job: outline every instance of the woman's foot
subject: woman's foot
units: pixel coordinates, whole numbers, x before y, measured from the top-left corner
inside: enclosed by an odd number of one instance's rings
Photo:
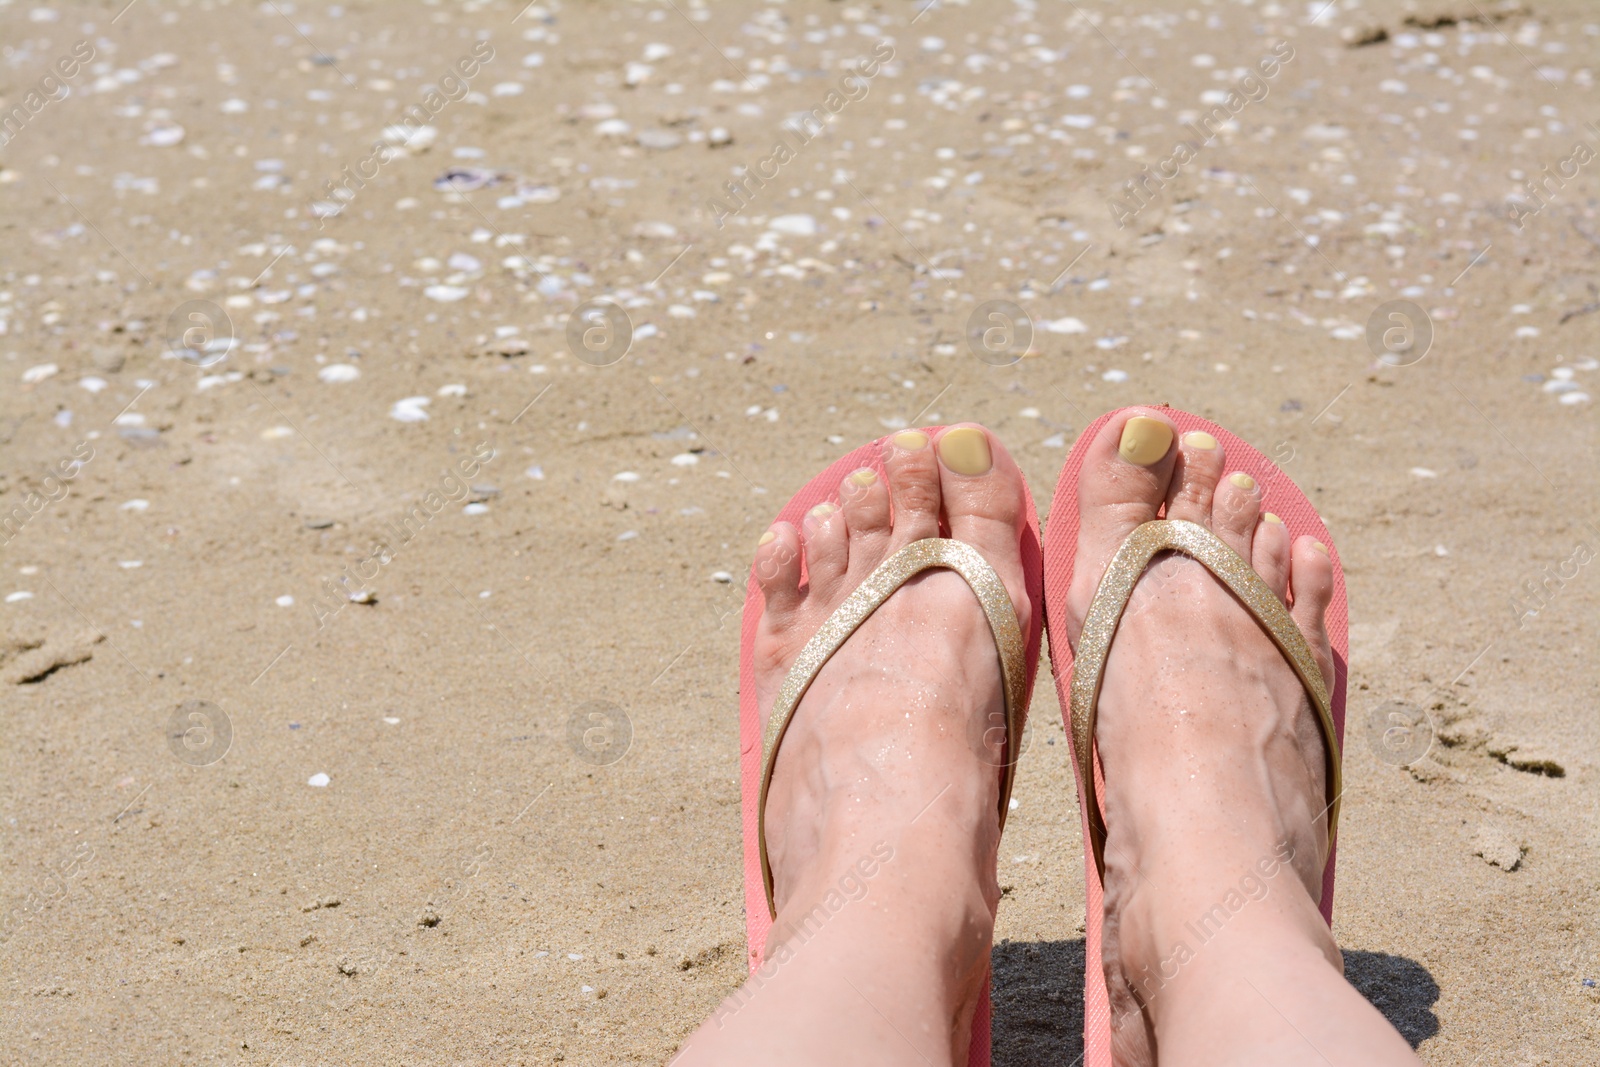
[[[1171,553],[1153,561],[1134,590],[1107,659],[1098,707],[1096,741],[1104,776],[1105,845],[1103,959],[1113,1016],[1113,1050],[1118,1064],[1187,1063],[1414,1062],[1404,1041],[1342,979],[1341,955],[1318,910],[1328,846],[1328,757],[1315,710],[1294,671],[1251,614],[1199,562]],[[1231,467],[1220,443],[1203,431],[1183,435],[1156,409],[1132,409],[1107,422],[1090,445],[1078,482],[1080,524],[1075,573],[1066,603],[1067,634],[1074,647],[1105,568],[1128,533],[1166,507],[1165,518],[1193,521],[1216,532],[1286,601],[1331,689],[1335,671],[1323,619],[1333,591],[1333,568],[1326,547],[1308,536],[1292,541],[1278,517],[1260,511],[1260,486]]]
[[[686,1056],[731,1061],[964,1063],[973,1013],[983,989],[999,892],[995,874],[1000,772],[1004,759],[1003,700],[998,654],[986,617],[966,581],[952,572],[934,569],[909,581],[863,623],[819,672],[791,721],[776,760],[765,813],[778,913],[765,950],[766,966],[690,1040]],[[797,528],[778,522],[761,539],[753,566],[766,603],[753,651],[757,698],[764,716],[800,650],[847,596],[886,558],[913,540],[946,535],[976,547],[1004,581],[1026,634],[1032,611],[1020,557],[1027,516],[1022,476],[1012,459],[983,428],[966,424],[936,434],[902,431],[884,445],[885,478],[866,467],[844,478],[836,505],[818,505]]]

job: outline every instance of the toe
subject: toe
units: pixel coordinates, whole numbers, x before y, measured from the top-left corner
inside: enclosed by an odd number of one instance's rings
[[[1221,478],[1213,495],[1211,526],[1218,535],[1247,561],[1251,559],[1252,541],[1260,512],[1261,493],[1260,487],[1252,476],[1242,471],[1235,471]]]
[[[1068,638],[1075,642],[1084,617],[1108,563],[1127,535],[1140,524],[1154,519],[1165,500],[1175,461],[1174,428],[1169,420],[1153,408],[1131,408],[1108,420],[1087,448],[1078,481],[1079,526],[1076,567],[1067,600]]]
[[[962,424],[943,431],[934,444],[940,468],[942,502],[951,537],[976,547],[1001,576],[1018,611],[1020,621],[1025,627],[1029,611],[1021,565],[1019,532],[1024,519],[1024,478],[1012,457],[986,429],[974,424]]]
[[[928,435],[920,430],[906,430],[895,434],[884,445],[884,458],[893,510],[891,544],[897,548],[913,541],[939,535],[940,485],[938,466]]]
[[[1192,431],[1183,435],[1179,442],[1174,469],[1167,491],[1167,518],[1191,521],[1209,527],[1211,523],[1213,496],[1223,469],[1224,451],[1214,436],[1204,431]]]
[[[763,593],[765,613],[768,617],[792,612],[800,605],[801,551],[799,534],[790,523],[781,522],[775,524],[760,537],[752,567],[753,573]]]
[[[844,478],[840,487],[841,504],[848,535],[851,577],[855,585],[885,557],[891,531],[891,514],[889,492],[884,479],[870,467],[862,467]]]
[[[807,514],[802,523],[809,594],[823,597],[830,602],[836,599],[835,593],[848,570],[849,556],[846,518],[839,506],[829,502],[816,504]]]
[[[1269,512],[1262,514],[1253,534],[1248,553],[1243,554],[1281,601],[1287,602],[1287,593],[1289,584],[1291,539],[1286,527],[1277,515]]]
[[[1312,537],[1302,536],[1293,543],[1290,573],[1290,587],[1292,591],[1291,615],[1309,643],[1328,684],[1333,685],[1334,673],[1330,644],[1326,628],[1325,614],[1333,595],[1333,564],[1326,546]]]

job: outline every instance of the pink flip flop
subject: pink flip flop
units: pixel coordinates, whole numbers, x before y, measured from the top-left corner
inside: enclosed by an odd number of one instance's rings
[[[856,625],[908,578],[928,567],[947,567],[963,575],[986,610],[1000,650],[1007,700],[1006,765],[1001,768],[1000,816],[1003,827],[1030,694],[1037,674],[1044,614],[1034,610],[1028,634],[1020,634],[1008,598],[993,571],[977,552],[960,542],[931,538],[911,544],[890,557],[835,613],[835,620],[854,608]],[[745,904],[750,972],[760,970],[773,916],[761,824],[766,766],[787,724],[787,711],[774,726],[775,736],[766,738],[754,690],[753,646],[765,601],[753,571],[747,589],[741,640],[740,711],[742,802],[745,872]],[[821,502],[839,503],[839,487],[845,476],[866,466],[885,478],[882,438],[845,455],[811,480],[782,509],[774,521],[787,521],[799,527],[806,512]],[[1025,579],[1032,604],[1042,603],[1044,575],[1036,509],[1024,485],[1027,524],[1021,548]],[[991,1000],[987,983],[973,1022],[969,1067],[990,1067]],[[844,640],[813,655],[809,644],[790,673],[792,682],[803,661],[813,660],[811,677],[830,653]],[[810,678],[805,676],[792,691],[789,681],[775,703],[793,709]],[[923,427],[922,431],[935,439],[944,427]],[[1003,632],[1009,616],[1009,636]]]
[[[1083,431],[1068,457],[1057,484],[1045,539],[1045,616],[1050,638],[1050,659],[1069,740],[1072,744],[1084,839],[1087,892],[1084,1039],[1083,1067],[1112,1067],[1110,1006],[1102,963],[1103,886],[1097,852],[1103,840],[1103,815],[1097,799],[1104,782],[1097,755],[1093,753],[1093,704],[1098,691],[1098,675],[1122,608],[1113,590],[1102,612],[1096,612],[1113,581],[1109,569],[1078,645],[1084,663],[1078,665],[1066,638],[1065,605],[1073,574],[1079,529],[1076,490],[1086,451],[1103,426],[1120,412],[1106,413]],[[1333,563],[1334,587],[1325,622],[1334,654],[1335,678],[1331,692],[1326,692],[1313,662],[1314,683],[1306,677],[1305,662],[1310,656],[1301,637],[1298,659],[1292,646],[1298,633],[1274,633],[1293,623],[1263,582],[1250,587],[1247,578],[1226,578],[1226,555],[1238,558],[1208,531],[1189,523],[1157,521],[1138,528],[1117,553],[1125,561],[1124,597],[1144,568],[1139,559],[1169,548],[1197,558],[1239,595],[1296,669],[1321,712],[1325,737],[1332,737],[1330,831],[1336,826],[1339,771],[1347,682],[1348,636],[1346,588],[1337,550],[1311,502],[1274,462],[1232,433],[1194,414],[1162,407],[1180,435],[1197,429],[1213,435],[1224,447],[1228,470],[1249,473],[1260,487],[1262,509],[1279,515],[1293,538],[1309,534],[1327,546]],[[1324,870],[1321,913],[1331,926],[1336,850],[1333,844]]]

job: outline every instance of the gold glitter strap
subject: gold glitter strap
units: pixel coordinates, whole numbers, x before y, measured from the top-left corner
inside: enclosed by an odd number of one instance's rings
[[[974,547],[952,539],[929,538],[910,543],[884,561],[837,609],[802,649],[779,691],[767,721],[763,747],[763,771],[758,809],[758,843],[769,913],[776,918],[773,877],[767,846],[764,816],[778,748],[800,702],[822,667],[866,619],[912,577],[933,567],[953,570],[969,584],[986,616],[996,643],[1002,674],[1006,721],[1005,760],[999,803],[1000,827],[1005,825],[1020,742],[1018,725],[1027,707],[1025,646],[1011,598],[997,573]]]
[[[1070,695],[1070,717],[1074,750],[1095,861],[1103,879],[1106,828],[1096,789],[1093,740],[1104,667],[1116,629],[1132,593],[1152,557],[1165,550],[1179,551],[1201,563],[1239,598],[1285,656],[1313,701],[1327,746],[1329,803],[1327,811],[1330,850],[1336,833],[1342,789],[1340,749],[1325,681],[1304,637],[1283,604],[1249,564],[1206,527],[1183,520],[1154,520],[1140,525],[1124,541],[1108,567],[1088,611],[1075,653]]]

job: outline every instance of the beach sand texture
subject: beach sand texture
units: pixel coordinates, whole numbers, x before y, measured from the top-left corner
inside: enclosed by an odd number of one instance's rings
[[[755,540],[787,497],[838,455],[905,425],[982,421],[1014,451],[1047,520],[1057,472],[1076,434],[1107,409],[1163,401],[1220,422],[1271,456],[1322,510],[1347,568],[1353,637],[1336,932],[1353,979],[1434,1065],[1571,1065],[1600,1053],[1600,663],[1600,533],[1598,124],[1600,13],[1586,3],[990,2],[289,3],[0,3],[0,1063],[660,1064],[740,981],[744,970],[737,714],[738,617]],[[994,1062],[1072,1064],[1080,1050],[1084,848],[1052,681],[1042,671],[1000,861]]]

